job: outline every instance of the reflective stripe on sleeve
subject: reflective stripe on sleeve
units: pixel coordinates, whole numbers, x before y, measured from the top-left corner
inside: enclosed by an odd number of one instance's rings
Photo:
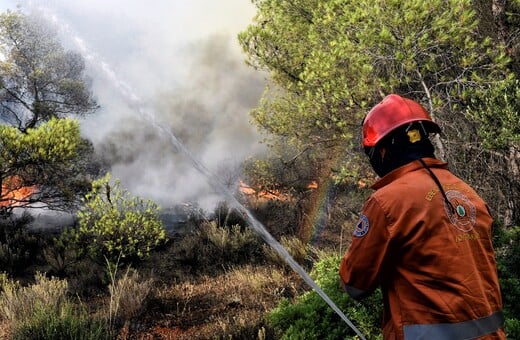
[[[485,335],[496,331],[503,325],[504,319],[501,311],[498,311],[487,317],[456,323],[424,324],[405,325],[403,328],[404,334],[404,338],[407,340],[433,339],[454,340],[471,339]]]

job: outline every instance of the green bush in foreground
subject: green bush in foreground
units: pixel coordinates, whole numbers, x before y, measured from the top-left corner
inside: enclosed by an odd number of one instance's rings
[[[268,315],[268,323],[284,339],[356,339],[355,333],[332,309],[316,292],[310,291],[300,296],[294,304],[286,299],[281,301],[280,305]],[[311,273],[314,280],[331,299],[345,314],[360,331],[369,339],[382,339],[380,327],[382,311],[382,298],[379,290],[362,302],[358,302],[352,299],[343,290],[339,280],[338,269],[342,258],[334,256],[330,256],[319,261]]]
[[[114,185],[110,185],[110,174],[92,183],[92,191],[85,196],[84,205],[78,214],[79,220],[79,229],[73,229],[65,232],[62,236],[62,241],[77,252],[79,257],[86,256],[100,263],[104,263],[106,257],[112,264],[119,263],[125,263],[146,258],[152,250],[166,242],[166,232],[159,217],[159,207],[154,202],[130,195],[127,191],[120,188],[118,180]]]
[[[495,247],[498,271],[503,301],[503,308],[505,320],[505,331],[508,339],[520,339],[520,304],[517,302],[520,301],[520,278],[518,274],[520,271],[520,226],[505,228],[496,225],[494,229],[495,233],[494,245]]]

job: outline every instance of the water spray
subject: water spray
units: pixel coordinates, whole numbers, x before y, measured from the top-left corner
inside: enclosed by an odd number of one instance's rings
[[[147,108],[142,101],[128,85],[118,78],[110,66],[88,48],[85,42],[52,12],[45,8],[40,8],[37,9],[45,14],[46,18],[51,18],[56,25],[66,34],[71,37],[85,59],[91,62],[93,66],[99,68],[121,95],[131,103],[133,108],[153,126],[158,131],[170,141],[173,146],[187,157],[193,167],[202,174],[213,188],[218,192],[224,195],[231,207],[235,209],[243,215],[256,233],[260,235],[265,242],[269,244],[294,271],[298,273],[301,277],[341,318],[357,335],[362,340],[367,340],[364,336],[349,319],[320,287],[316,283],[310,276],[294,259],[288,252],[266,229],[261,222],[257,220],[247,208],[242,204],[238,200],[233,193],[212,174],[187,148],[164,123],[159,122],[153,111]]]

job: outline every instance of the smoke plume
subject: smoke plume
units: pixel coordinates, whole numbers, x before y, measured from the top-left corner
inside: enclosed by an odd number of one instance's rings
[[[58,25],[67,26],[62,32],[63,45],[68,49],[76,49],[78,41],[89,46],[96,58],[89,56],[87,69],[100,110],[82,121],[82,133],[93,142],[96,149],[109,164],[112,178],[120,179],[122,186],[135,195],[152,199],[165,207],[188,201],[209,208],[220,199],[219,193],[214,192],[211,185],[155,126],[142,117],[139,110],[101,70],[108,67],[139,97],[140,103],[156,115],[157,121],[175,134],[186,146],[216,177],[212,179],[231,185],[236,184],[240,175],[240,164],[247,158],[262,152],[256,128],[249,123],[249,111],[257,105],[264,85],[264,76],[246,66],[236,38],[237,34],[247,26],[254,14],[254,7],[249,1],[237,0],[216,1],[210,0],[179,1],[159,0],[151,2],[114,0],[110,1],[94,0],[84,1],[51,0],[43,2],[21,2],[21,8],[28,11],[32,10],[48,17],[59,17]],[[7,0],[0,9],[15,9],[15,1]]]
[[[226,185],[234,185],[238,183],[242,161],[261,152],[257,133],[248,120],[248,111],[257,103],[263,87],[263,80],[246,67],[241,60],[233,51],[230,37],[215,35],[191,45],[187,52],[190,56],[190,63],[186,65],[189,76],[185,83],[173,89],[166,85],[163,89],[158,89],[153,99],[152,107],[159,121],[167,126],[186,146],[217,177],[209,180],[219,180]],[[219,194],[213,191],[207,181],[166,138],[160,134],[157,128],[130,114],[123,114],[119,123],[111,124],[112,128],[104,133],[97,143],[99,150],[111,164],[113,173],[118,177],[135,193],[158,200],[164,205],[186,201],[195,202],[207,207],[219,199]]]

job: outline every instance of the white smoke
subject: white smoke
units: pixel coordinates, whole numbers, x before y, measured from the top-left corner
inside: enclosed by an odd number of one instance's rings
[[[88,72],[93,82],[93,91],[101,108],[97,113],[82,121],[82,129],[85,136],[93,141],[97,150],[112,163],[112,177],[120,179],[123,186],[133,194],[153,199],[165,207],[185,201],[196,202],[206,209],[220,199],[206,179],[187,160],[155,127],[139,117],[139,109],[107,74],[111,72],[139,98],[139,105],[144,105],[157,115],[157,120],[164,123],[210,171],[216,174],[221,182],[237,182],[241,161],[262,151],[256,129],[249,123],[249,111],[257,105],[263,88],[263,76],[245,65],[237,40],[237,34],[247,26],[254,14],[254,7],[248,0],[210,0],[180,1],[161,0],[151,2],[114,0],[110,1],[93,0],[85,1],[54,0],[26,3],[26,7],[45,9],[44,14],[66,28],[63,39],[66,48],[79,48],[87,52]]]
[[[228,182],[232,176],[238,182],[238,167],[245,158],[256,154],[261,150],[256,132],[248,120],[248,112],[257,102],[263,87],[263,83],[260,78],[250,72],[232,52],[230,38],[223,36],[214,36],[201,42],[190,52],[192,59],[186,66],[191,77],[181,86],[173,90],[166,87],[156,93],[152,105],[159,121],[167,125],[171,131],[176,135],[199,160],[215,174],[221,182]],[[113,172],[131,185],[133,190],[162,202],[195,201],[206,207],[215,203],[219,194],[211,192],[205,177],[198,172],[175,147],[152,125],[143,124],[143,121],[125,114],[119,124],[112,125],[111,130],[103,134],[101,149],[114,160]]]

